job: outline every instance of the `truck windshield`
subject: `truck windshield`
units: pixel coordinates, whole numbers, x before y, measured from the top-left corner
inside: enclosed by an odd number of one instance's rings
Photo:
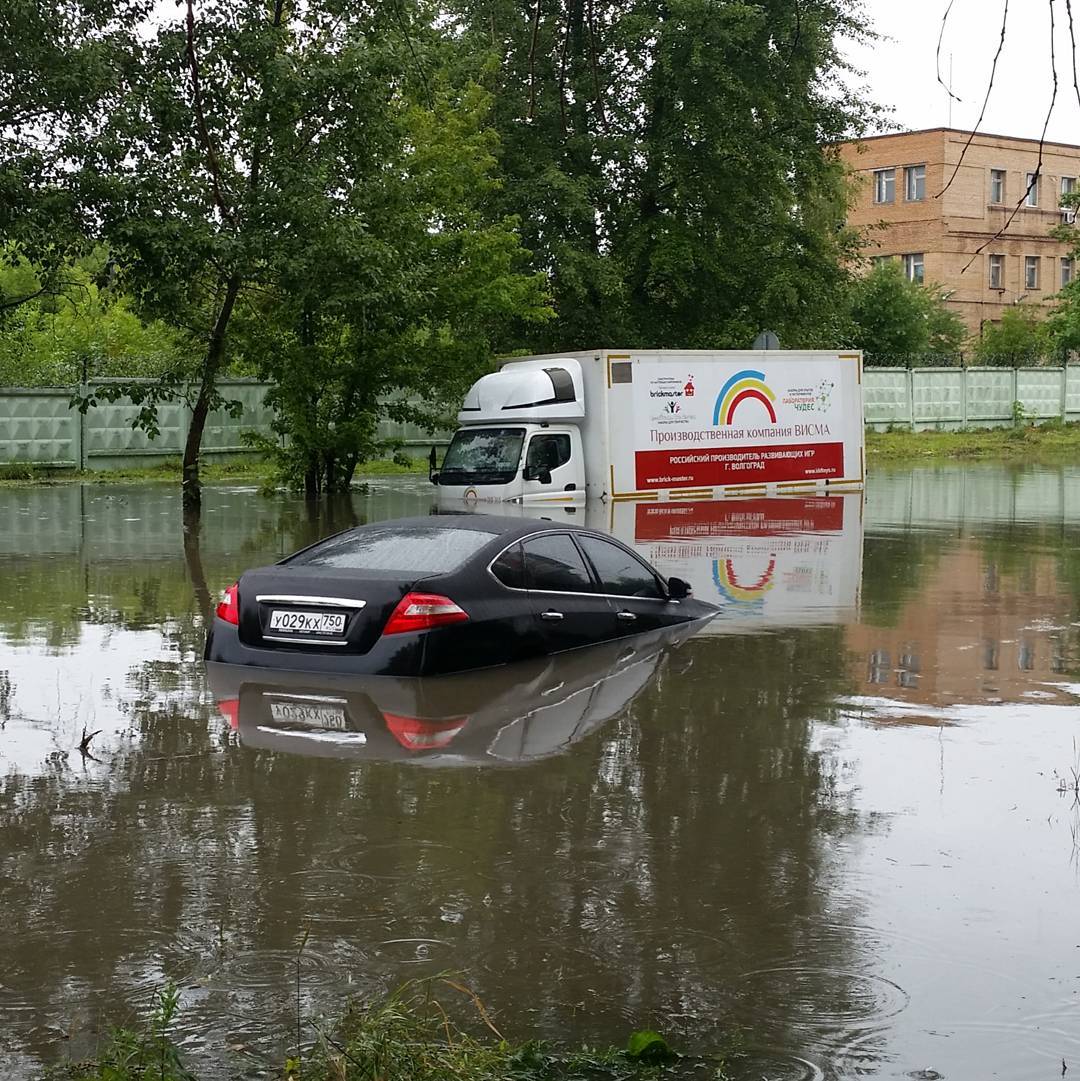
[[[521,428],[465,428],[456,432],[448,449],[438,479],[440,485],[506,484],[513,480],[518,470],[525,431]]]

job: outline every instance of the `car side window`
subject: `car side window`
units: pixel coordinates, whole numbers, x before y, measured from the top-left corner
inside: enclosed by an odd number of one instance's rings
[[[514,544],[500,555],[491,565],[492,572],[501,583],[511,588],[520,589],[526,588],[525,579],[524,558],[521,544]]]
[[[655,574],[636,557],[619,546],[599,538],[581,535],[578,540],[595,570],[603,593],[620,596],[654,599],[667,599]]]
[[[541,470],[552,471],[569,461],[571,456],[571,440],[569,434],[545,434],[534,435],[530,440],[527,452],[525,467],[527,471],[535,472]]]
[[[595,592],[593,583],[585,564],[571,537],[565,534],[544,534],[524,542],[527,587],[534,590],[561,592]]]

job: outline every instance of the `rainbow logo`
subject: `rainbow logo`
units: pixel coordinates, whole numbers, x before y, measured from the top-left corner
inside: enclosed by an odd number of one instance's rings
[[[764,595],[775,587],[776,556],[772,556],[763,574],[752,585],[739,582],[732,559],[713,560],[713,578],[718,590],[723,597],[734,603],[746,605],[759,603],[764,600]]]
[[[764,381],[764,373],[751,370],[742,370],[734,375],[725,383],[716,400],[712,422],[714,427],[732,425],[735,412],[743,402],[752,399],[761,402],[765,407],[772,423],[776,424],[777,419],[774,407],[775,395]]]

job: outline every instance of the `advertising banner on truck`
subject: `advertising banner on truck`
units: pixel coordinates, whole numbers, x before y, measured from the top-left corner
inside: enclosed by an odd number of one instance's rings
[[[612,458],[615,468],[614,494],[660,492],[665,490],[861,484],[863,479],[863,429],[860,358],[858,354],[788,353],[710,356],[628,356],[632,377],[613,391],[632,409],[633,426],[612,424]]]

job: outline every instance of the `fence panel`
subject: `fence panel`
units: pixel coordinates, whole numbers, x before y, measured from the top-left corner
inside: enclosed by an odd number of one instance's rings
[[[1065,381],[1066,385],[1066,402],[1065,411],[1066,419],[1070,421],[1080,420],[1080,365],[1069,365],[1066,369]]]
[[[1015,398],[1015,379],[1012,369],[978,367],[965,370],[967,403],[967,420],[970,425],[983,426],[1011,423],[1013,419],[1013,402]]]
[[[865,423],[882,425],[899,424],[908,425],[912,423],[909,373],[908,369],[879,368],[865,370],[863,377]]]
[[[1060,418],[1064,412],[1062,374],[1062,368],[1017,369],[1016,400],[1020,403],[1025,413],[1037,419]]]
[[[93,460],[138,457],[162,458],[179,456],[182,452],[187,430],[187,412],[184,403],[171,402],[160,405],[157,411],[160,432],[154,440],[141,430],[131,427],[139,409],[125,398],[112,403],[99,400],[96,406],[88,409],[83,419],[83,446],[84,460],[87,468],[108,468]]]
[[[912,397],[915,426],[964,424],[965,373],[960,369],[928,369],[911,369],[908,376],[912,381]]]
[[[79,460],[80,425],[69,407],[70,393],[54,389],[28,389],[14,388],[0,393],[0,462],[14,462],[45,465],[76,466]]]
[[[271,427],[274,417],[274,411],[264,403],[269,387],[263,383],[238,381],[220,384],[219,391],[227,401],[240,401],[243,405],[243,413],[238,417],[231,417],[226,410],[213,411],[208,417],[202,444],[204,450],[213,453],[235,453],[249,449],[241,438],[243,431],[254,430],[268,436],[273,435]]]

